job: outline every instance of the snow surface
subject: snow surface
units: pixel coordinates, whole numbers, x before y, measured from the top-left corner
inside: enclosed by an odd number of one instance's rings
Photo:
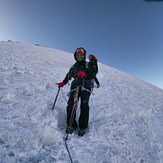
[[[62,81],[71,66],[74,62],[73,55],[62,51],[36,45],[29,45],[17,42],[10,41],[6,42],[1,41],[0,44],[0,163],[69,163],[70,159],[66,150],[64,141],[66,124],[65,123],[66,116],[67,94],[70,88],[68,84],[61,90],[54,111],[51,110],[58,89],[55,83]],[[163,90],[115,69],[99,63],[99,71],[98,76],[101,86],[99,89],[95,88],[90,100],[90,111],[89,130],[84,137],[78,137],[76,133],[69,136],[68,144],[72,158],[74,163],[163,163],[163,157]]]

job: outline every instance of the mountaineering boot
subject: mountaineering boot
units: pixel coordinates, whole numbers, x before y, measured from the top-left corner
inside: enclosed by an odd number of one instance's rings
[[[78,134],[78,136],[82,136],[81,137],[85,135],[86,131],[86,129],[81,129],[83,128],[79,129]]]
[[[67,127],[66,132],[68,134],[72,134],[76,129],[77,128]]]

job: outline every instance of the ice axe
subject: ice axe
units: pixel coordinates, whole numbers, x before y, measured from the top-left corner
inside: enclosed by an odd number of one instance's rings
[[[52,109],[53,110],[55,106],[57,99],[58,96],[60,91],[60,87],[59,87],[56,95]]]

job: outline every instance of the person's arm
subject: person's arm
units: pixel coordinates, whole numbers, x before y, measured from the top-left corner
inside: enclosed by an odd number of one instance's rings
[[[95,75],[94,81],[96,82],[97,86],[98,89],[100,86],[100,84],[96,76]]]
[[[99,82],[96,76],[95,75],[94,81],[95,81],[98,86],[99,84]]]
[[[90,65],[87,71],[86,78],[86,79],[90,80],[88,79],[94,79],[96,76],[96,72],[97,74],[96,70],[96,66],[93,64],[94,65]]]

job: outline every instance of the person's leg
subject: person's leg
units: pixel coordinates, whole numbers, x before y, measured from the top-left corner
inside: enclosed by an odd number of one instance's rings
[[[77,128],[76,115],[76,108],[73,108],[74,101],[74,97],[75,91],[74,91],[72,92],[71,93],[69,99],[67,105],[68,103],[67,108],[67,127],[70,128]]]
[[[85,90],[83,90],[80,94],[81,102],[80,111],[79,124],[79,128],[84,129],[86,129],[88,127],[89,115],[89,102],[90,92],[89,92]]]

